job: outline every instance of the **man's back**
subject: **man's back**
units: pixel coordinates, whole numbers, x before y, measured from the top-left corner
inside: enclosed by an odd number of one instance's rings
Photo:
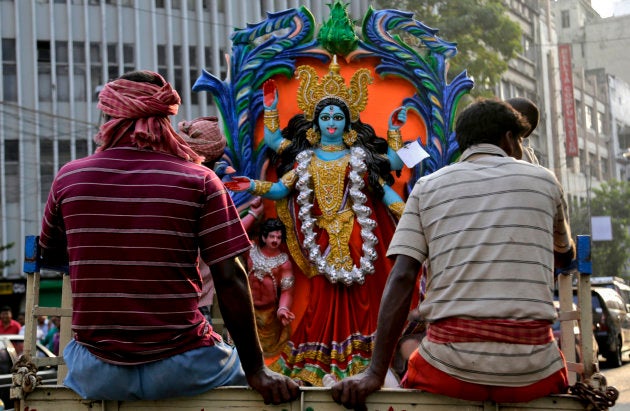
[[[197,251],[200,247],[207,262],[211,263],[220,256],[244,252],[243,243],[235,243],[235,249],[230,249],[230,243],[216,245],[209,237],[231,239],[232,231],[229,224],[215,226],[214,221],[229,221],[235,227],[240,227],[239,219],[218,194],[224,190],[220,180],[208,169],[171,155],[130,147],[116,147],[70,163],[60,170],[51,191],[57,209],[46,210],[46,220],[54,221],[62,216],[67,236],[73,295],[73,327],[78,341],[87,345],[92,353],[111,363],[140,363],[161,358],[204,345],[213,345],[210,329],[197,309],[197,297],[201,289],[201,280],[196,267]],[[43,233],[55,236],[54,229]]]
[[[464,318],[480,321],[536,321],[553,322],[556,314],[553,305],[554,230],[560,239],[564,220],[562,191],[556,179],[544,168],[510,158],[496,145],[480,144],[465,151],[460,162],[440,170],[419,180],[408,201],[407,210],[417,210],[419,220],[402,218],[398,228],[424,233],[420,240],[416,234],[394,238],[388,253],[395,253],[406,244],[418,244],[418,256],[429,254],[426,298],[419,308],[419,314],[430,323],[453,318]],[[547,370],[561,367],[561,362],[556,345],[543,339],[531,345],[505,344],[498,341],[480,341],[473,350],[469,342],[444,344],[433,339],[423,341],[419,350],[435,360],[432,365],[446,372],[456,371],[459,378],[474,382],[509,385],[526,381],[536,381],[548,374]],[[508,355],[515,360],[507,363],[501,355]],[[524,331],[523,341],[529,337]],[[483,365],[475,364],[475,358]]]
[[[562,207],[562,193],[557,181],[547,170],[509,157],[494,155],[479,155],[498,150],[495,145],[479,145],[476,154],[472,154],[461,162],[426,177],[418,182],[422,225],[429,248],[438,251],[430,258],[431,272],[428,286],[434,290],[428,298],[441,301],[439,305],[424,305],[428,321],[451,316],[493,317],[498,311],[504,317],[530,315],[551,320],[555,317],[554,307],[540,300],[542,295],[552,299],[553,283],[553,235],[555,210]],[[465,306],[451,305],[447,301],[456,301],[462,298],[470,299]],[[461,287],[445,288],[454,283],[461,283]],[[505,282],[509,282],[513,287],[505,288]],[[497,293],[492,291],[495,282]],[[484,283],[474,282],[482,278]]]

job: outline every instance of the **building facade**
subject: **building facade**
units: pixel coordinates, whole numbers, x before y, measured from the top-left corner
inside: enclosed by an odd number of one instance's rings
[[[578,186],[587,185],[587,193],[603,181],[614,179],[627,181],[629,177],[628,172],[628,159],[624,155],[630,147],[630,108],[628,97],[630,74],[627,69],[630,59],[626,52],[630,44],[630,15],[623,13],[623,6],[628,5],[628,1],[617,2],[614,17],[603,18],[592,8],[589,0],[557,0],[552,3],[559,45],[568,45],[571,55],[576,117],[579,140],[579,158],[569,161],[569,169],[572,173],[571,185]]]
[[[182,106],[173,121],[217,114],[211,98],[205,92],[193,93],[191,87],[204,69],[223,78],[227,76],[226,54],[230,52],[230,36],[234,29],[261,21],[267,13],[306,5],[319,23],[328,18],[329,9],[325,0],[31,0],[0,0],[0,34],[2,45],[0,52],[0,245],[14,242],[13,247],[0,253],[0,261],[13,260],[17,262],[3,269],[2,278],[21,278],[24,236],[39,233],[43,209],[53,177],[60,166],[73,159],[84,157],[94,151],[93,137],[98,129],[99,112],[96,106],[99,86],[127,71],[145,69],[159,72],[178,90],[182,99]],[[368,0],[353,0],[347,8],[354,19],[362,18],[368,9]]]

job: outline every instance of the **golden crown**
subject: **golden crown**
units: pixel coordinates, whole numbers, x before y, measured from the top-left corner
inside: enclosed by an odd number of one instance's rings
[[[299,66],[296,70],[296,75],[300,82],[297,93],[297,102],[298,106],[303,112],[307,120],[313,121],[315,108],[320,101],[326,98],[332,98],[340,100],[348,107],[350,114],[351,122],[356,122],[359,118],[359,113],[364,110],[367,104],[367,86],[372,82],[372,78],[368,69],[364,68],[357,70],[351,78],[349,87],[346,86],[344,78],[339,73],[340,69],[335,55],[329,67],[329,73],[323,77],[320,82],[316,71],[313,67],[306,65]]]

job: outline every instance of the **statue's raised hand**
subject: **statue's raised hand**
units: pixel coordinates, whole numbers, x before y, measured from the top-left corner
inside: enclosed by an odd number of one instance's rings
[[[395,109],[390,116],[389,125],[389,129],[393,130],[397,130],[401,128],[405,124],[407,120],[407,108],[403,106]]]
[[[278,96],[277,87],[274,80],[268,78],[263,84],[263,102],[264,108],[268,110],[272,110],[276,109],[278,100]]]
[[[224,186],[229,190],[237,192],[241,191],[245,191],[250,188],[251,184],[250,178],[243,176],[232,177],[232,180],[224,182]]]

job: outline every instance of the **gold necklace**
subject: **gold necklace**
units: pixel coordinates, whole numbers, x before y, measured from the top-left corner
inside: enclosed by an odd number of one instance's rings
[[[346,148],[344,144],[337,144],[333,145],[320,145],[319,147],[322,151],[329,152],[334,152],[339,151],[347,149]]]

